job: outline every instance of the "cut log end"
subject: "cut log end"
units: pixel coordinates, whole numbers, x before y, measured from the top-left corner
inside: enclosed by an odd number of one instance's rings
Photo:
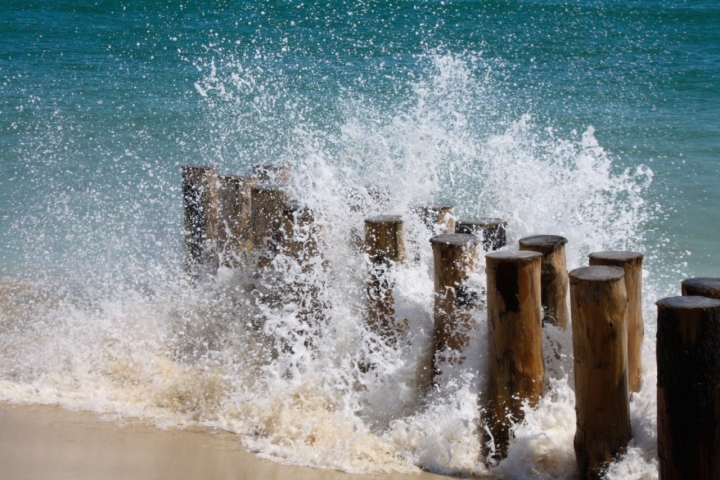
[[[542,253],[531,251],[503,251],[501,252],[494,252],[485,255],[486,259],[498,262],[503,262],[522,263],[531,262],[542,258]]]
[[[543,253],[547,252],[548,253],[562,247],[568,242],[567,239],[561,236],[551,235],[536,235],[534,236],[524,237],[519,240],[519,245],[522,250],[528,250],[539,251]]]
[[[624,278],[624,271],[621,267],[605,266],[590,266],[588,267],[583,267],[572,270],[569,274],[571,284],[576,284],[580,282],[610,282],[619,281]]]
[[[454,234],[446,234],[434,236],[430,240],[431,245],[438,245],[467,246],[479,244],[479,240],[476,236],[469,234],[456,233]]]
[[[674,297],[663,298],[655,303],[659,308],[666,308],[680,310],[702,310],[720,307],[720,300],[716,299],[713,299],[701,296],[678,296]]]
[[[683,280],[681,284],[682,295],[687,296],[701,296],[711,298],[720,299],[720,278],[698,277]]]
[[[598,262],[594,264],[621,266],[630,262],[642,262],[644,256],[642,253],[631,251],[603,251],[599,252],[592,252],[589,256],[592,265],[594,260]]]

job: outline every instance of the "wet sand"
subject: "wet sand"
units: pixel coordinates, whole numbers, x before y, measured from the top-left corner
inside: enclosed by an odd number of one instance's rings
[[[92,413],[73,412],[50,406],[20,406],[0,404],[0,480],[47,479],[105,480],[124,479],[143,480],[148,479],[201,480],[232,479],[355,480],[386,480],[390,479],[425,480],[439,480],[449,478],[428,473],[412,475],[393,474],[381,475],[353,475],[335,471],[286,466],[258,458],[244,449],[235,436],[228,433],[202,429],[162,430],[140,423],[129,421],[124,424],[102,420]]]

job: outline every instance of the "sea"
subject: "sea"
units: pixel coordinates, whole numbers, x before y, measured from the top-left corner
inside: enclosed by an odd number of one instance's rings
[[[587,265],[590,251],[629,250],[643,252],[644,345],[642,390],[631,397],[632,443],[604,474],[610,479],[658,479],[655,350],[656,300],[678,294],[682,278],[720,275],[720,3],[712,0],[329,0],[325,2],[218,0],[2,0],[0,16],[0,401],[15,404],[50,404],[116,419],[138,419],[165,428],[198,425],[233,432],[245,448],[276,462],[357,473],[430,471],[449,475],[523,479],[569,479],[578,476],[572,441],[576,424],[571,333],[547,325],[544,340],[546,375],[543,399],[514,424],[507,459],[493,463],[483,458],[481,397],[487,381],[487,323],[483,309],[477,310],[466,363],[444,375],[430,392],[423,389],[422,371],[432,350],[433,278],[430,235],[412,214],[418,202],[449,203],[458,217],[498,217],[508,221],[508,249],[517,249],[517,239],[537,233],[566,236],[568,269]],[[274,304],[265,302],[255,286],[265,280],[249,269],[220,268],[216,276],[194,283],[185,275],[181,164],[215,164],[221,172],[247,174],[260,162],[292,165],[292,195],[312,209],[321,239],[311,268],[286,274],[311,286],[322,321],[310,328],[300,320],[298,294]],[[365,217],[383,213],[404,215],[409,258],[395,269],[393,296],[403,339],[392,346],[380,342],[366,323],[367,256],[353,245]]]

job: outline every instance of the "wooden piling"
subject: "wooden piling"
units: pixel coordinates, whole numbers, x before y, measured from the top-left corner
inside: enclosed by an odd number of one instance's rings
[[[253,166],[253,174],[261,183],[281,184],[285,185],[290,183],[292,179],[292,167],[288,164],[273,164],[270,163],[266,164],[257,164]]]
[[[486,252],[497,250],[506,246],[506,232],[507,222],[501,219],[495,218],[478,218],[476,219],[461,219],[455,223],[455,233],[473,234],[479,237],[482,241],[483,247]]]
[[[218,172],[215,166],[182,165],[182,189],[185,219],[185,268],[189,275],[194,278],[207,274],[213,274],[217,270],[218,262],[217,244],[218,240],[218,211],[219,207],[218,190]]]
[[[568,293],[569,280],[567,272],[565,250],[566,238],[553,235],[538,235],[523,238],[519,240],[519,249],[526,251],[535,251],[542,254],[541,279],[541,291],[543,311],[543,322],[552,324],[566,330],[569,320]]]
[[[574,445],[581,479],[600,479],[604,468],[619,455],[625,452],[632,435],[630,419],[627,356],[627,297],[623,268],[606,266],[588,266],[569,272],[571,304],[577,424]]]
[[[623,268],[628,300],[627,322],[628,338],[628,364],[629,386],[631,392],[639,392],[641,388],[642,360],[642,348],[644,333],[644,326],[642,310],[642,270],[643,254],[629,251],[606,251],[590,253],[589,262],[591,266],[597,265],[614,266]]]
[[[219,242],[219,251],[222,258],[223,267],[237,268],[247,260],[247,256],[252,249],[251,208],[251,187],[259,182],[255,177],[236,175],[219,175],[219,230],[218,234]]]
[[[420,204],[415,207],[416,212],[420,217],[425,226],[434,234],[448,234],[455,232],[455,218],[453,214],[453,206],[448,204]]]
[[[252,236],[254,262],[259,271],[268,267],[279,250],[282,242],[282,228],[284,221],[285,207],[292,199],[286,186],[275,184],[261,184],[251,187]]]
[[[394,342],[397,333],[395,328],[392,274],[391,270],[396,263],[403,263],[405,255],[404,232],[404,225],[401,215],[380,215],[365,219],[365,246],[371,265],[368,284],[366,289],[368,301],[368,322],[372,329],[389,342]]]
[[[434,305],[435,351],[433,359],[433,375],[442,374],[443,365],[459,365],[465,361],[465,349],[469,346],[470,332],[473,326],[472,312],[477,306],[477,293],[468,284],[468,277],[473,273],[477,272],[479,264],[478,257],[479,238],[468,234],[444,234],[435,236],[430,239],[433,251],[434,267]]]
[[[495,445],[495,452],[485,451],[488,459],[500,460],[506,456],[510,437],[509,430],[513,423],[520,422],[524,417],[523,402],[527,402],[532,406],[536,405],[542,393],[545,371],[542,349],[541,254],[537,252],[523,251],[505,251],[486,254],[487,294],[487,308],[490,370],[489,375],[489,395],[487,409],[488,423]]]
[[[701,277],[692,278],[683,280],[681,285],[682,296],[701,296],[709,298],[720,299],[720,278]]]
[[[658,313],[657,336],[657,365],[658,453],[661,480],[695,479],[708,480],[716,478],[713,456],[716,429],[714,413],[715,389],[720,380],[720,300],[696,296],[666,297],[657,302]]]

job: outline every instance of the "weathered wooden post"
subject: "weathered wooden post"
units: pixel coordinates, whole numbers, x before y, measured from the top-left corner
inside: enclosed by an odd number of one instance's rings
[[[433,375],[441,375],[443,365],[459,365],[465,361],[465,349],[469,346],[470,332],[473,326],[472,311],[477,305],[477,293],[468,284],[468,277],[477,270],[479,265],[478,256],[479,239],[475,236],[467,234],[444,234],[435,236],[430,239],[433,251],[434,267],[434,305],[435,351],[433,358]]]
[[[701,296],[709,298],[720,299],[720,278],[702,277],[692,278],[683,280],[681,285],[682,296]]]
[[[218,263],[217,244],[218,238],[218,211],[219,207],[218,192],[218,174],[215,166],[182,165],[182,189],[185,218],[185,269],[194,278],[207,274],[215,273]]]
[[[589,262],[591,266],[597,265],[614,266],[623,268],[628,300],[627,322],[628,338],[628,363],[629,387],[632,392],[639,392],[641,388],[642,358],[642,346],[644,334],[644,326],[642,310],[642,270],[643,254],[637,252],[623,251],[592,252],[589,256]]]
[[[415,207],[416,214],[418,214],[426,227],[434,234],[448,234],[455,232],[455,218],[453,214],[453,206],[448,204],[420,204]]]
[[[292,169],[291,165],[285,164],[273,164],[270,163],[266,164],[258,164],[253,166],[253,170],[254,176],[258,178],[260,182],[275,184],[289,184],[292,179]]]
[[[250,251],[252,243],[251,228],[251,187],[259,182],[255,177],[236,175],[219,175],[219,230],[218,234],[219,242],[219,251],[222,257],[222,262],[225,267],[235,268],[241,265]]]
[[[509,430],[513,423],[521,421],[524,417],[522,406],[526,400],[531,406],[536,405],[542,393],[545,371],[542,349],[541,253],[527,251],[505,251],[486,254],[487,294],[487,310],[489,341],[489,371],[488,426],[494,439],[495,449],[494,455],[497,460],[505,457],[510,439]],[[492,450],[485,455],[492,458]]]
[[[561,236],[549,235],[538,235],[523,238],[519,240],[519,249],[526,251],[535,251],[542,254],[541,279],[541,293],[544,318],[542,322],[552,324],[566,330],[569,320],[568,293],[569,280],[566,263],[565,246],[567,239]]]
[[[507,222],[501,219],[495,218],[480,218],[476,219],[461,219],[455,223],[455,233],[459,233],[472,234],[478,236],[482,241],[484,249],[486,252],[500,249],[506,245],[506,232]]]
[[[658,313],[657,336],[657,365],[658,453],[660,464],[660,479],[665,480],[695,479],[702,480],[716,479],[713,455],[716,428],[714,412],[716,386],[720,383],[720,300],[694,296],[664,298],[657,302]]]
[[[261,184],[251,187],[252,235],[253,253],[257,268],[262,270],[268,267],[277,253],[282,241],[282,226],[286,204],[292,199],[286,186],[275,184]]]
[[[372,329],[389,342],[394,342],[397,335],[395,328],[393,292],[394,283],[391,270],[395,263],[403,263],[405,255],[404,232],[404,225],[401,215],[380,215],[365,219],[365,246],[371,265],[371,270],[367,287],[368,305],[368,322]]]
[[[580,477],[584,479],[600,479],[606,464],[625,451],[631,437],[627,359],[627,295],[622,267],[591,266],[575,269],[569,273],[570,282],[577,425],[574,444]]]

